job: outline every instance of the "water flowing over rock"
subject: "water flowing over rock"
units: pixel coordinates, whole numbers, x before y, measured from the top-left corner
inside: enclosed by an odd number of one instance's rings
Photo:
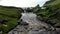
[[[19,20],[18,23],[19,21],[19,25],[8,33],[9,34],[49,34],[53,33],[46,30],[49,30],[49,27],[52,27],[47,24],[38,20],[36,17],[37,17],[37,15],[33,13],[22,13],[21,12],[22,16]]]

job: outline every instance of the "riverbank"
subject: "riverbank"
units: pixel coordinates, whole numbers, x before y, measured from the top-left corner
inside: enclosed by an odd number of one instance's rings
[[[16,8],[16,7],[7,7],[7,6],[0,6],[0,29],[2,31],[2,34],[7,34],[8,31],[10,31],[12,28],[14,28],[16,25],[18,25],[18,17],[20,18],[21,17],[21,12],[18,12],[21,11],[19,8]],[[19,14],[19,15],[18,15]],[[19,17],[20,16],[20,17]]]
[[[60,24],[60,16],[59,15],[60,15],[60,2],[59,2],[60,0],[54,0],[53,2],[46,4],[43,6],[44,9],[41,9],[42,8],[37,5],[37,8],[34,9],[32,9],[32,12],[43,18],[42,19],[45,22],[55,27],[60,28],[60,25],[59,24]],[[40,9],[39,8],[40,8]],[[37,10],[36,10],[37,9]],[[39,19],[40,19],[40,18]]]

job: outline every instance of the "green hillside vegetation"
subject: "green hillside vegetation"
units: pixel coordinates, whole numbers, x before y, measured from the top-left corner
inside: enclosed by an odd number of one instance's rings
[[[44,5],[45,9],[41,9],[35,10],[37,9],[32,9],[32,11],[38,15],[39,16],[40,16],[46,20],[47,20],[47,22],[51,20],[56,20],[54,21],[58,24],[52,25],[56,27],[56,26],[60,26],[60,0],[56,0],[50,3],[48,3]]]
[[[7,32],[13,28],[18,25],[18,17],[20,16],[21,18],[21,12],[19,11],[22,11],[18,8],[14,7],[12,7],[0,6],[0,30],[4,31],[3,32],[3,34],[7,34]],[[18,14],[19,14],[19,15],[18,16]]]
[[[58,4],[60,4],[60,0],[53,0],[53,3],[51,0],[51,3],[48,3],[43,6],[54,6]]]
[[[60,0],[55,0],[55,1],[45,5],[47,11],[48,9],[49,13],[51,13],[49,14],[50,16],[49,18],[51,18],[51,21],[52,19],[56,19],[57,22],[58,24],[54,25],[57,26],[57,25],[60,26],[60,2],[59,2]],[[51,15],[50,14],[51,14]]]

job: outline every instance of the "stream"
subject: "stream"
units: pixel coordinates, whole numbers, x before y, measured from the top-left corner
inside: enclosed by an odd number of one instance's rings
[[[56,31],[47,31],[50,29],[54,30],[54,28],[48,24],[45,23],[37,19],[37,15],[33,13],[27,13],[26,9],[25,11],[24,9],[24,13],[20,13],[22,14],[22,16],[18,21],[19,25],[17,26],[7,34],[56,34]]]
[[[18,22],[20,23],[17,27],[10,31],[8,34],[52,34],[52,32],[47,31],[46,28],[49,29],[50,26],[47,24],[43,22],[42,22],[36,18],[38,16],[36,14],[32,13],[22,13],[21,12],[22,16],[19,20]],[[22,19],[22,20],[21,21],[21,19]]]

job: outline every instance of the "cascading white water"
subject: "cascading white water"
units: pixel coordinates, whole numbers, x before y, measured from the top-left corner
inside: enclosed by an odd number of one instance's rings
[[[38,21],[36,17],[37,17],[37,15],[33,13],[22,13],[22,15],[21,19],[22,19],[31,25],[33,25],[34,26],[39,24],[44,26],[48,27],[46,24],[45,26],[43,22],[41,23],[42,22]]]

